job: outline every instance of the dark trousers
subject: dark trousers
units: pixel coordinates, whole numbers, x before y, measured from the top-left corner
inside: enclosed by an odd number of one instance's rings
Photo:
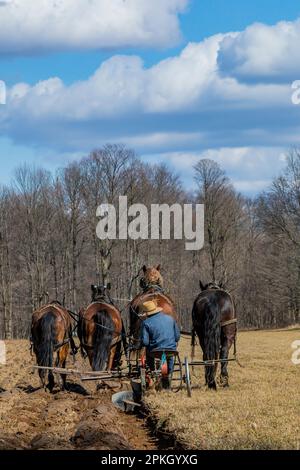
[[[171,386],[172,377],[174,366],[175,359],[173,354],[171,354],[173,353],[169,351],[165,353],[167,362],[168,374],[167,376],[162,376],[162,381],[161,379],[162,387],[165,389],[169,389]],[[156,363],[157,359],[161,360],[163,355],[164,351],[148,351],[147,349],[146,358],[147,365],[151,371],[153,371],[157,370]]]

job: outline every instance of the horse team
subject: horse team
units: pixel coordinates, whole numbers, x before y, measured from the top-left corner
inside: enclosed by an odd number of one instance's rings
[[[179,320],[173,300],[164,291],[160,266],[148,268],[144,266],[140,282],[141,292],[129,303],[129,335],[126,334],[120,311],[114,304],[110,296],[110,286],[91,286],[92,292],[92,297],[90,305],[79,312],[78,316],[65,308],[57,300],[33,312],[31,330],[31,339],[33,350],[36,356],[41,382],[44,388],[52,391],[55,384],[54,377],[51,367],[65,368],[67,357],[71,348],[71,354],[76,355],[77,349],[73,337],[74,330],[77,329],[81,352],[84,357],[88,357],[91,368],[95,371],[112,370],[121,366],[123,352],[130,358],[133,351],[140,351],[141,347],[140,342],[142,321],[146,318],[141,310],[141,306],[148,301],[154,301],[157,306],[161,308],[164,314],[172,316],[179,324]],[[235,344],[237,328],[234,304],[230,294],[217,284],[211,283],[204,286],[200,281],[201,290],[194,303],[192,313],[192,356],[194,352],[196,336],[198,337],[203,353],[203,361],[210,361],[205,367],[205,376],[207,387],[216,389],[217,360],[221,360],[221,368],[220,385],[228,386],[227,360],[231,346]],[[59,383],[61,390],[66,388],[66,375],[62,373]],[[75,317],[78,324],[73,325]]]

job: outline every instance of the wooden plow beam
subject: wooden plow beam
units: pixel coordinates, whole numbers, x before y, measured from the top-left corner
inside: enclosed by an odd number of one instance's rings
[[[55,367],[37,366],[33,366],[33,369],[42,370],[48,370],[55,374],[66,375],[74,375],[78,377],[83,381],[94,380],[110,380],[112,379],[128,377],[128,374],[121,371],[83,371],[71,369],[67,369]]]
[[[221,359],[215,360],[197,361],[193,361],[189,362],[189,365],[192,366],[206,366],[213,365],[216,363],[221,363],[232,362],[236,361],[236,358],[231,358],[229,359]]]

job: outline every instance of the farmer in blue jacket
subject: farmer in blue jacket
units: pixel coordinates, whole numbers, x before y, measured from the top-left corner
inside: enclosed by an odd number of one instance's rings
[[[174,364],[174,356],[173,356],[167,352],[176,351],[177,349],[177,344],[180,338],[180,332],[177,323],[171,316],[164,313],[161,308],[157,307],[154,301],[149,301],[142,304],[142,309],[144,318],[141,333],[141,339],[142,347],[146,347],[147,351],[147,362],[151,370],[155,370],[155,357],[161,357],[165,351],[167,351],[166,356],[168,371],[168,377],[163,383],[164,388],[169,388]]]

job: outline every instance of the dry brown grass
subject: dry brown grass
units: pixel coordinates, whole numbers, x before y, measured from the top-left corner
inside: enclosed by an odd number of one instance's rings
[[[192,398],[188,398],[185,390],[178,393],[168,392],[152,394],[147,397],[147,402],[153,411],[160,425],[176,436],[179,442],[184,443],[188,448],[207,449],[300,449],[300,366],[293,365],[291,361],[292,351],[291,345],[293,341],[300,338],[300,330],[289,330],[240,332],[238,336],[239,359],[245,367],[241,368],[235,363],[229,364],[230,386],[227,390],[219,388],[217,392],[207,390],[204,386],[203,368],[198,368],[194,382],[203,385],[200,389],[193,390]],[[189,340],[183,337],[180,347],[182,357],[190,353]],[[197,348],[197,357],[201,358],[199,346]]]

